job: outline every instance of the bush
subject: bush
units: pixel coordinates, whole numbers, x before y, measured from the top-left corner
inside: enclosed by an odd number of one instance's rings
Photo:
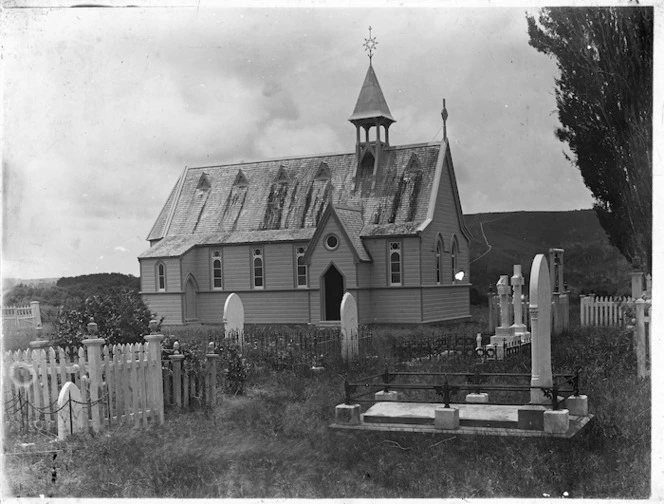
[[[119,289],[106,294],[89,296],[82,301],[74,302],[68,307],[61,307],[54,322],[56,333],[54,340],[55,345],[75,347],[80,346],[82,340],[90,336],[87,330],[87,325],[92,318],[99,328],[96,337],[104,338],[109,345],[143,342],[143,336],[149,333],[149,323],[153,316],[136,290],[127,289]]]

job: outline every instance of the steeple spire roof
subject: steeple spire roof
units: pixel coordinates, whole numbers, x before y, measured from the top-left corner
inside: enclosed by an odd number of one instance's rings
[[[370,64],[353,113],[349,119],[352,122],[366,119],[383,118],[390,123],[397,121],[392,117],[372,65]]]

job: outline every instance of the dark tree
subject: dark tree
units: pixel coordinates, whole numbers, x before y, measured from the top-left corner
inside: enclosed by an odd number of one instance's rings
[[[575,159],[566,156],[579,168],[585,184],[591,191],[595,199],[594,210],[610,241],[632,263],[638,255],[646,272],[651,269],[652,220],[653,9],[649,7],[595,7],[585,8],[542,8],[538,19],[527,15],[530,45],[557,60],[560,75],[556,82],[556,99],[561,127],[556,132],[556,137],[569,145]]]

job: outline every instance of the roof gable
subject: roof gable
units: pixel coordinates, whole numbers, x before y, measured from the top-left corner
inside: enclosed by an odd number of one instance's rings
[[[312,237],[304,257],[305,263],[309,264],[312,255],[316,245],[323,235],[330,219],[334,219],[339,225],[345,240],[348,244],[352,252],[356,262],[368,262],[372,261],[371,257],[365,248],[361,240],[360,235],[364,225],[362,217],[362,213],[360,209],[347,207],[337,207],[333,204],[329,204],[326,209],[317,228]]]

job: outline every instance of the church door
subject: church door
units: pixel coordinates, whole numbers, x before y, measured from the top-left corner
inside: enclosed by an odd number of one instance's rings
[[[323,287],[322,292],[324,297],[323,304],[324,311],[322,320],[340,320],[340,307],[344,292],[344,277],[334,265],[331,265],[323,277]]]
[[[192,277],[189,277],[186,284],[185,291],[185,321],[192,321],[197,319],[196,306],[196,301],[197,289],[195,281]]]

